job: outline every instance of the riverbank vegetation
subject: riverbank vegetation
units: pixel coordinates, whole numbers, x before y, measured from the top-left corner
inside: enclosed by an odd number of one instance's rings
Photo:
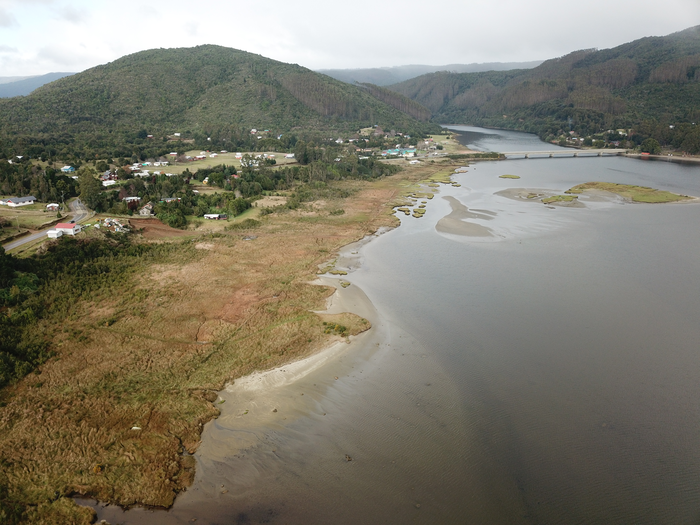
[[[215,394],[227,381],[301,357],[334,341],[367,328],[367,324],[352,315],[330,318],[311,313],[321,309],[331,289],[308,284],[331,253],[380,227],[397,224],[390,202],[418,181],[426,179],[440,168],[422,165],[394,175],[368,180],[364,178],[307,182],[297,188],[300,206],[278,208],[248,224],[255,229],[223,229],[216,233],[187,232],[187,237],[160,238],[153,243],[137,232],[127,236],[94,231],[87,237],[50,240],[35,255],[23,259],[1,253],[3,385],[0,395],[0,513],[3,523],[88,523],[92,514],[74,504],[70,496],[85,495],[116,504],[167,506],[192,482],[194,463],[188,453],[195,452],[204,423],[217,415]],[[316,201],[307,201],[299,195],[307,191]]]

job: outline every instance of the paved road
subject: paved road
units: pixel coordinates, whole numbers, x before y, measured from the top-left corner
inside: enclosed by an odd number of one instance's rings
[[[30,242],[33,242],[47,236],[47,231],[51,228],[47,228],[33,234],[22,237],[3,246],[6,252]],[[89,213],[88,209],[83,205],[79,198],[69,204],[72,214],[72,220],[78,222],[87,217]]]

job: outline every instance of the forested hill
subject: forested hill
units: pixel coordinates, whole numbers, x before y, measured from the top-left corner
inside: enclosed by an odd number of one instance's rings
[[[344,83],[302,67],[271,60],[258,55],[218,46],[207,45],[193,48],[151,50],[134,54],[43,86],[29,96],[0,100],[0,136],[8,149],[20,144],[26,154],[38,156],[45,145],[60,149],[79,141],[108,146],[121,143],[131,135],[146,133],[158,137],[178,132],[186,135],[228,136],[232,139],[253,128],[285,133],[296,128],[308,131],[347,130],[374,125],[416,134],[435,126],[421,122],[373,97],[366,89]]]
[[[549,60],[534,69],[477,73],[434,73],[393,85],[389,88],[410,98],[430,109],[435,121],[445,123],[470,123],[537,132],[543,136],[564,126],[585,134],[596,133],[603,129],[629,128],[643,124],[647,126],[665,126],[700,121],[700,25],[665,37],[648,37],[610,49],[578,51],[560,58]]]

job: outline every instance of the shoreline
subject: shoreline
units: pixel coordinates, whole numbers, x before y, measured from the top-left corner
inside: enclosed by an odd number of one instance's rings
[[[335,267],[348,271],[348,276],[331,276],[326,273],[319,276],[308,285],[334,287],[335,291],[326,299],[325,309],[312,312],[318,314],[332,314],[351,313],[368,320],[371,324],[369,329],[356,335],[333,341],[328,345],[311,351],[309,355],[294,359],[270,369],[255,371],[226,383],[212,404],[219,407],[220,414],[205,424],[200,435],[200,443],[193,455],[196,461],[195,479],[187,489],[179,493],[171,507],[165,508],[139,505],[125,508],[84,497],[73,498],[78,505],[94,509],[98,521],[141,524],[172,523],[173,514],[201,514],[213,501],[212,493],[203,487],[211,485],[211,472],[207,465],[223,460],[219,451],[220,438],[214,434],[221,432],[222,422],[235,420],[236,433],[251,433],[253,428],[277,428],[313,414],[314,406],[299,408],[289,394],[298,389],[304,380],[326,368],[338,366],[344,357],[367,359],[387,336],[383,327],[387,321],[359,286],[352,284],[346,288],[339,284],[361,266],[361,249],[380,236],[397,228],[381,227],[374,233],[341,247],[335,260]],[[255,440],[238,437],[235,447],[243,451],[255,445]],[[241,405],[254,407],[242,411]],[[336,374],[334,381],[340,380]]]

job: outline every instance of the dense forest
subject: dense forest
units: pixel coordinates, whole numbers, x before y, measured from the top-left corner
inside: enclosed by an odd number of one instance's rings
[[[462,74],[444,72],[421,76],[389,87],[432,110],[434,121],[445,123],[467,123],[533,132],[548,140],[572,131],[582,136],[591,136],[613,130],[633,130],[629,137],[634,146],[649,138],[657,140],[660,144],[691,153],[700,153],[700,105],[700,30],[698,26],[664,37],[648,37],[607,50],[583,50],[545,62],[534,69]]]
[[[187,147],[218,146],[224,149],[256,150],[259,133],[251,134],[252,129],[268,131],[262,138],[281,137],[283,148],[288,134],[310,138],[325,136],[330,132],[352,132],[375,125],[419,136],[436,129],[435,125],[422,122],[375,98],[363,88],[347,84],[296,65],[287,64],[242,51],[207,45],[191,48],[144,51],[45,85],[28,96],[0,100],[0,159],[24,154],[35,158],[84,159],[146,156],[150,157]]]

